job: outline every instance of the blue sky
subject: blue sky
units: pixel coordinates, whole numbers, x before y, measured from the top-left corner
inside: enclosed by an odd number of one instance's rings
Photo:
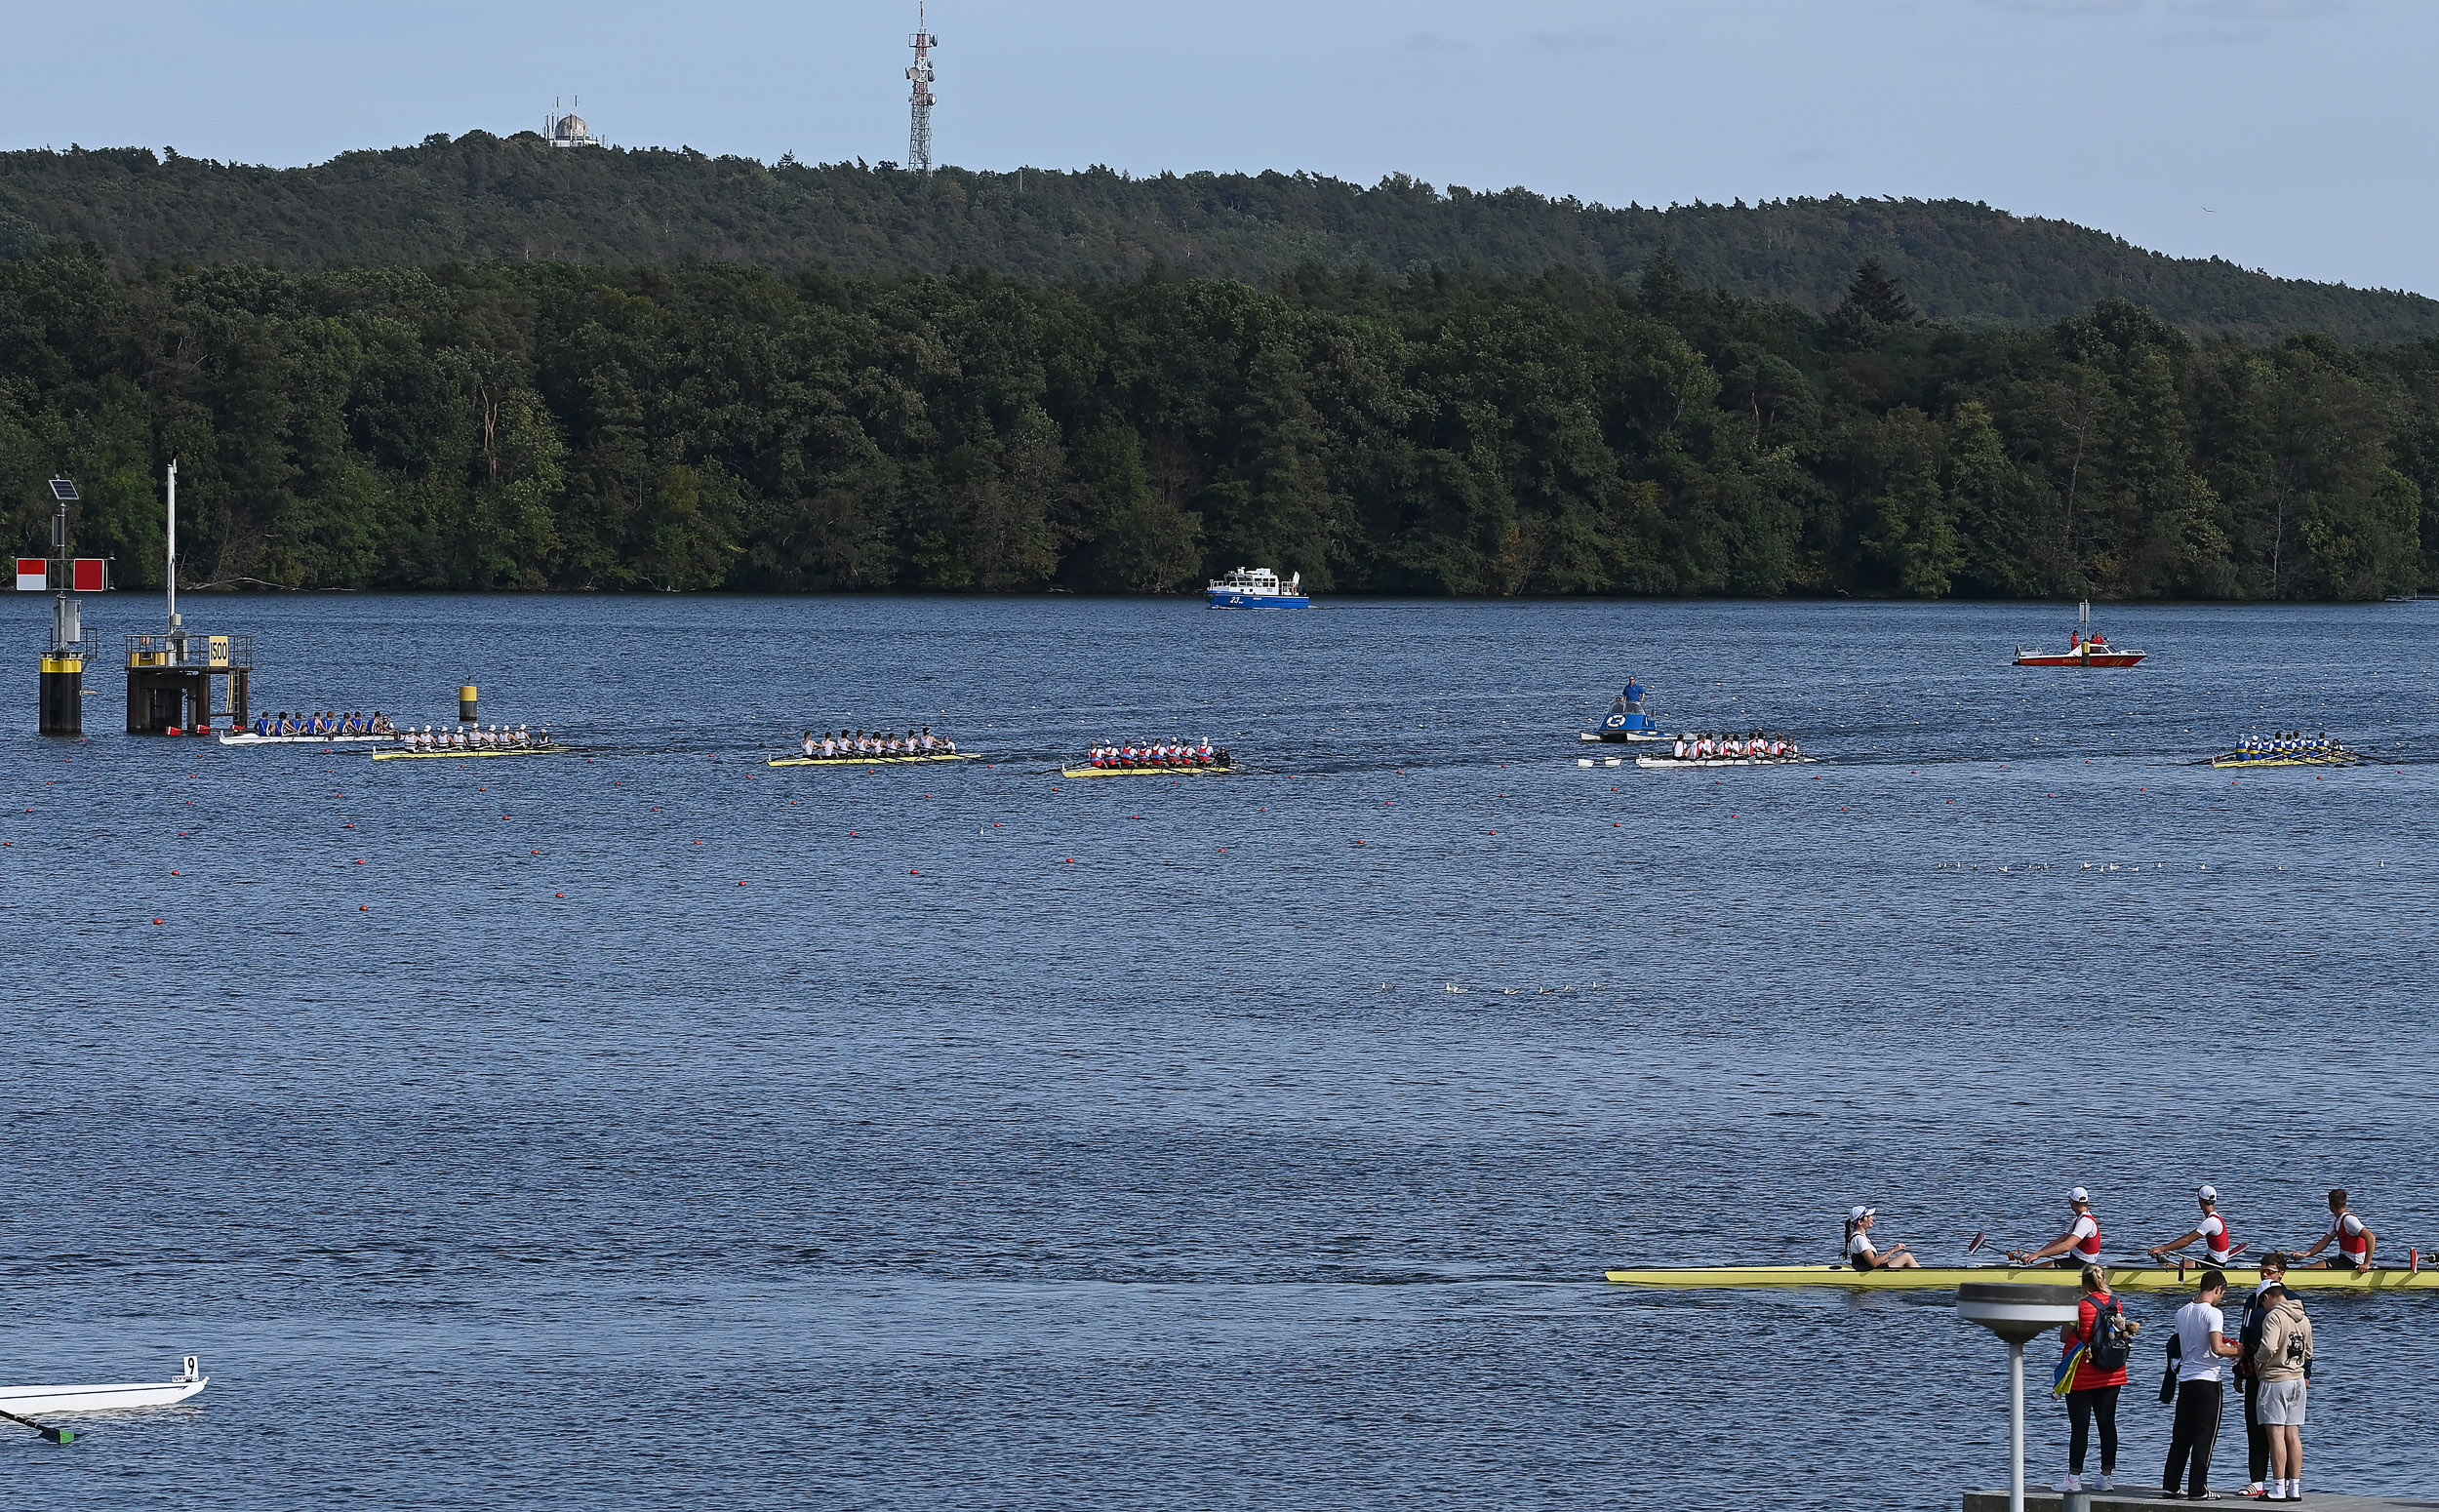
[[[2220,255],[2275,273],[2439,293],[2439,211],[2426,191],[2439,109],[2423,76],[2439,50],[2439,6],[2424,0],[1206,0],[1202,3],[939,0],[938,157],[976,168],[1112,166],[1130,171],[1305,169],[1365,181],[1398,171],[1432,181],[1644,204],[1831,194],[1958,197],[2080,221],[2178,255]],[[448,132],[536,128],[554,96],[581,95],[585,115],[613,141],[812,160],[904,157],[906,47],[914,6],[849,0],[553,0],[549,3],[321,0],[0,0],[13,65],[0,101],[0,146],[170,144],[190,155],[288,165]]]

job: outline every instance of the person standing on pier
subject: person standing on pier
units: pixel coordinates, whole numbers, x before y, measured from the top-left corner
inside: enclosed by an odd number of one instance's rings
[[[2265,1480],[2269,1466],[2269,1437],[2259,1415],[2259,1379],[2253,1358],[2267,1312],[2270,1290],[2276,1286],[2284,1295],[2282,1282],[2290,1260],[2284,1251],[2273,1251],[2262,1257],[2259,1267],[2260,1283],[2248,1304],[2239,1333],[2240,1353],[2233,1373],[2242,1388],[2247,1438],[2249,1482],[2244,1494],[2258,1498],[2266,1494]]]
[[[2209,1466],[2218,1435],[2223,1403],[2222,1361],[2237,1356],[2240,1345],[2225,1337],[2224,1316],[2220,1309],[2227,1289],[2224,1273],[2213,1268],[2202,1275],[2194,1300],[2181,1307],[2176,1317],[2180,1359],[2173,1430],[2162,1482],[2164,1493],[2175,1497],[2179,1480],[2186,1482],[2185,1499],[2208,1500]]]
[[[2069,1352],[2081,1345],[2084,1352],[2065,1397],[2070,1423],[2067,1478],[2058,1486],[2059,1491],[2113,1490],[2119,1444],[2116,1412],[2121,1389],[2128,1381],[2133,1338],[2141,1326],[2128,1318],[2109,1291],[2104,1268],[2088,1264],[2081,1270],[2077,1322],[2059,1331]],[[2092,1425],[2098,1419],[2101,1466],[2097,1487],[2087,1488],[2082,1481]]]
[[[2267,1283],[2262,1289],[2268,1307],[2254,1355],[2255,1372],[2260,1382],[2259,1415],[2268,1441],[2271,1476],[2264,1500],[2300,1500],[2301,1428],[2304,1424],[2309,1373],[2313,1357],[2312,1326],[2299,1301],[2287,1293],[2282,1283]]]

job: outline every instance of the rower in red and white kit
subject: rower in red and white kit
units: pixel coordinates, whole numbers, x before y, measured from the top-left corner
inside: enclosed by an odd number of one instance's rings
[[[2343,1189],[2332,1189],[2328,1199],[2332,1222],[2331,1228],[2318,1242],[2299,1255],[2297,1269],[2331,1268],[2360,1272],[2370,1269],[2377,1236],[2348,1207],[2348,1193]],[[2325,1260],[2313,1261],[2309,1257],[2318,1254],[2334,1242],[2338,1252]]]
[[[2151,1248],[2149,1253],[2154,1259],[2161,1261],[2198,1242],[2204,1245],[2209,1265],[2223,1269],[2232,1261],[2234,1246],[2223,1217],[2217,1210],[2217,1193],[2215,1187],[2206,1184],[2199,1187],[2197,1197],[2202,1215],[2191,1230],[2179,1239]],[[2181,1265],[2184,1256],[2178,1254]]]
[[[2087,1190],[2079,1185],[2071,1189],[2068,1200],[2075,1216],[2065,1232],[2037,1251],[2026,1253],[2010,1253],[2008,1257],[2019,1264],[2030,1265],[2049,1263],[2071,1267],[2099,1263],[2102,1245],[2101,1230]]]

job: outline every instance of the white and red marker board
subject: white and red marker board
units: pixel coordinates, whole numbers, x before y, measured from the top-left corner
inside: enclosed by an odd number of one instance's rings
[[[17,559],[17,576],[16,584],[18,591],[45,591],[48,586],[48,560],[40,558],[20,558]]]

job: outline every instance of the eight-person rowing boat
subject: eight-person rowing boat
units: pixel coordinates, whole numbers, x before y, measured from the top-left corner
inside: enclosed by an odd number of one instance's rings
[[[1068,777],[1089,777],[1172,775],[1222,775],[1233,770],[1228,750],[1214,748],[1206,738],[1198,745],[1177,741],[1114,744],[1094,747],[1083,764],[1062,768],[1061,775]]]
[[[976,755],[960,752],[953,741],[934,735],[929,726],[900,735],[858,730],[823,733],[806,732],[799,742],[799,754],[772,758],[767,764],[774,767],[835,765],[873,765],[891,763],[946,762],[980,759]]]
[[[2325,731],[2315,738],[2298,731],[2275,733],[2266,736],[2249,735],[2232,750],[2210,758],[2209,764],[2216,768],[2296,766],[2348,766],[2360,764],[2364,756],[2349,749]]]
[[[223,745],[250,745],[275,743],[305,743],[312,744],[366,743],[393,738],[398,735],[384,714],[377,709],[369,717],[359,712],[325,711],[320,713],[262,713],[246,730],[220,736],[219,742]]]
[[[531,729],[522,725],[511,728],[506,726],[411,729],[400,734],[401,749],[374,752],[373,760],[463,758],[564,753],[566,748],[553,742],[548,728]]]
[[[1637,766],[1651,769],[1691,768],[1809,763],[1819,759],[1804,754],[1796,742],[1756,732],[1740,736],[1723,736],[1704,735],[1683,735],[1676,737],[1668,754],[1637,756]]]

